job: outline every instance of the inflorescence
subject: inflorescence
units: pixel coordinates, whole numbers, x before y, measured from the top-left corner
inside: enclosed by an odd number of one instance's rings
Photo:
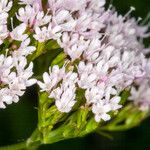
[[[5,103],[10,104],[13,102],[18,102],[20,96],[24,94],[26,88],[36,83],[39,85],[41,92],[47,92],[49,98],[55,99],[55,105],[60,112],[67,113],[71,111],[76,103],[77,90],[81,88],[84,92],[83,97],[84,102],[83,107],[88,107],[93,113],[97,122],[101,120],[107,121],[111,119],[109,112],[116,111],[123,107],[120,103],[121,99],[120,93],[127,89],[131,90],[129,99],[142,110],[147,110],[150,106],[150,61],[146,56],[150,51],[149,47],[146,49],[142,41],[150,36],[149,30],[149,26],[142,22],[140,18],[136,20],[130,16],[131,12],[135,10],[133,7],[123,16],[117,13],[113,6],[106,9],[105,6],[105,0],[49,0],[45,8],[40,0],[19,0],[20,7],[12,19],[9,13],[13,4],[13,0],[0,0],[0,47],[0,76],[0,108],[6,108]],[[30,46],[30,42],[35,41],[39,43],[43,43],[50,40],[56,41],[67,57],[65,59],[64,64],[60,66],[56,64],[50,67],[48,72],[43,72],[43,81],[37,81],[37,79],[32,78],[33,72],[33,62],[28,62],[28,56],[36,52],[36,45]],[[14,22],[14,18],[18,20],[20,24],[15,26]],[[10,43],[11,47],[3,48],[5,43]],[[7,27],[11,25],[11,30]],[[19,43],[19,45],[14,44]]]

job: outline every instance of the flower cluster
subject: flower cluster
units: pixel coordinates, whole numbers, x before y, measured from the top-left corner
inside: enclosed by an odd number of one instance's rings
[[[150,60],[147,60],[147,63],[145,69],[146,72],[143,78],[139,78],[135,80],[135,87],[134,85],[131,89],[131,96],[128,98],[133,101],[134,101],[135,105],[138,105],[140,109],[140,110],[145,111],[149,109],[150,107]]]
[[[57,103],[55,103],[58,109],[62,112],[69,112],[75,103],[75,95],[77,79],[77,73],[73,73],[72,71],[67,72],[66,73],[64,65],[60,70],[59,68],[56,64],[56,66],[53,66],[53,68],[49,68],[49,75],[46,71],[43,75],[44,84],[43,82],[38,81],[39,86],[42,88],[42,91],[45,91],[49,93],[49,98],[55,98],[56,102]],[[57,86],[60,81],[62,81],[60,87]]]
[[[5,104],[3,103],[10,104],[13,102],[18,102],[19,98],[19,97],[23,95],[26,88],[27,87],[32,85],[36,83],[36,80],[34,79],[28,79],[32,76],[33,72],[32,71],[33,65],[31,62],[27,68],[27,60],[23,57],[20,59],[14,59],[16,58],[10,56],[8,57],[3,56],[5,55],[0,55],[0,85],[1,89],[0,90],[0,98],[1,96],[0,104],[0,108],[5,108]],[[13,71],[14,70],[16,71]]]
[[[11,8],[12,6],[12,1],[8,2],[8,0],[1,0],[0,3],[0,46],[2,44],[4,39],[8,36],[9,32],[8,34],[7,24],[8,12]]]
[[[72,70],[65,73],[64,68],[58,69],[58,66],[54,66],[50,72],[50,74],[44,73],[43,77],[44,83],[38,82],[43,91],[47,91],[50,97],[54,98],[59,111],[63,112],[67,112],[71,110],[76,101],[76,92],[77,88],[85,90],[85,94],[84,96],[86,100],[85,106],[92,110],[95,115],[95,119],[98,123],[101,119],[106,121],[110,119],[109,112],[117,110],[122,107],[119,103],[121,99],[119,95],[124,89],[133,86],[133,83],[139,78],[144,78],[146,73],[145,67],[146,69],[147,60],[144,55],[145,47],[138,39],[142,39],[148,36],[148,27],[139,25],[140,19],[136,20],[134,18],[130,18],[130,14],[134,9],[133,7],[123,16],[117,14],[115,10],[111,7],[105,10],[104,6],[105,2],[104,0],[99,1],[95,0],[84,0],[82,3],[77,0],[73,2],[70,0],[60,1],[50,0],[48,7],[51,16],[51,20],[49,24],[41,28],[40,27],[36,27],[34,36],[40,43],[50,39],[57,40],[60,47],[64,49],[64,53],[70,57],[69,61],[74,62],[78,61],[75,65],[71,65]],[[73,81],[69,78],[66,80],[67,73],[71,74]],[[61,77],[57,74],[63,75]]]
[[[34,51],[35,51],[35,47],[33,46],[29,46],[30,42],[30,39],[27,34],[24,34],[25,31],[27,27],[25,24],[21,24],[15,28],[11,31],[9,31],[7,27],[8,11],[11,9],[12,5],[12,1],[5,0],[1,0],[3,1],[0,1],[0,43],[2,46],[0,50],[1,54],[0,55],[0,108],[6,108],[5,104],[10,104],[13,102],[18,102],[20,96],[22,96],[25,92],[26,88],[36,83],[36,79],[31,79],[31,78],[33,74],[33,62],[27,63],[27,59],[26,57]],[[6,40],[10,44],[6,45]],[[18,44],[16,43],[20,41],[22,41]]]
[[[101,120],[108,121],[111,117],[109,112],[116,111],[122,107],[120,103],[121,99],[120,94],[122,92],[127,88],[131,89],[131,95],[130,99],[135,100],[135,104],[139,103],[142,109],[146,105],[149,109],[150,103],[148,102],[149,90],[148,61],[144,53],[149,51],[149,48],[144,48],[143,39],[149,37],[148,29],[148,25],[141,24],[141,19],[130,18],[131,11],[135,11],[133,7],[123,16],[118,14],[112,6],[106,9],[105,6],[105,0],[48,0],[48,3],[43,8],[41,0],[19,0],[20,7],[15,14],[15,19],[17,19],[20,24],[14,28],[13,23],[13,19],[11,18],[12,31],[7,30],[8,11],[11,9],[12,1],[4,0],[0,1],[0,44],[4,44],[5,40],[18,41],[18,45],[12,44],[11,51],[9,48],[4,50],[7,56],[1,54],[0,69],[0,94],[2,98],[0,101],[0,107],[5,107],[4,103],[10,104],[10,103],[18,101],[18,97],[23,95],[25,88],[32,85],[37,81],[34,79],[30,79],[33,74],[33,63],[27,64],[27,56],[36,50],[35,46],[29,46],[30,42],[30,38],[36,43],[47,44],[45,43],[51,40],[56,41],[67,57],[65,58],[63,66],[58,66],[57,64],[49,68],[49,73],[45,72],[43,76],[44,83],[38,80],[38,83],[42,92],[47,92],[50,98],[55,99],[55,104],[60,112],[69,113],[77,101],[77,90],[82,90],[84,94],[82,95],[85,102],[82,106],[84,107],[88,107],[93,113],[97,122]],[[138,87],[138,91],[134,86]]]

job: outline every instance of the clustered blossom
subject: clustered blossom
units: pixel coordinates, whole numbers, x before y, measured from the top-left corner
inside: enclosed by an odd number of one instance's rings
[[[150,60],[147,60],[147,63],[145,68],[146,74],[145,72],[144,78],[139,78],[135,81],[134,85],[135,84],[135,88],[134,86],[131,88],[131,96],[128,98],[133,101],[134,101],[135,105],[138,105],[140,109],[140,110],[144,111],[149,110],[150,106]]]
[[[33,67],[33,63],[30,63],[28,67],[27,66],[27,61],[25,57],[23,57],[20,59],[15,59],[14,57],[10,56],[8,56],[0,55],[0,91],[0,95],[1,99],[0,100],[0,108],[5,108],[5,102],[6,104],[10,104],[13,102],[18,102],[20,96],[21,96],[24,94],[26,87],[33,85],[37,81],[34,79],[28,79],[32,76],[33,72],[32,71]]]
[[[135,100],[134,103],[139,106],[140,110],[144,111],[149,109],[150,107],[150,81],[146,80],[144,82],[140,83],[138,88],[136,90],[136,87],[132,87],[131,92],[131,96],[128,98],[131,100]]]
[[[43,11],[40,11],[40,7],[37,3],[33,3],[33,5],[26,5],[26,7],[24,8],[21,7],[16,14],[17,19],[30,27],[34,26],[34,28],[45,25],[49,22],[50,22],[51,16],[46,15],[45,16]]]
[[[77,73],[73,73],[72,71],[68,72],[65,71],[65,69],[64,65],[61,69],[56,65],[57,66],[53,66],[53,68],[49,68],[49,75],[46,71],[43,75],[44,84],[43,82],[38,81],[39,86],[42,88],[42,91],[47,91],[49,94],[49,98],[53,98],[55,99],[55,103],[58,109],[62,112],[69,112],[72,108],[76,101],[75,99],[76,95],[75,93],[76,89],[77,77]],[[60,87],[58,87],[58,83],[61,82]]]
[[[0,46],[2,44],[4,39],[7,38],[7,37],[9,33],[7,28],[7,24],[8,12],[11,8],[12,6],[12,1],[5,0],[1,0],[0,3]]]
[[[41,0],[18,0],[20,1],[19,4],[27,4],[32,5],[36,3],[39,5],[41,5]]]
[[[55,99],[58,110],[62,112],[67,112],[71,110],[76,101],[76,89],[80,88],[85,90],[86,105],[91,109],[95,116],[95,119],[98,123],[101,119],[106,121],[111,118],[109,114],[111,111],[115,111],[123,107],[119,104],[121,99],[120,92],[127,88],[132,87],[136,80],[140,78],[145,78],[147,60],[144,55],[144,51],[147,50],[141,41],[145,38],[149,36],[148,30],[148,26],[144,25],[139,25],[140,19],[130,18],[130,13],[134,10],[133,6],[124,16],[119,15],[111,6],[106,11],[104,7],[106,0],[83,0],[82,2],[78,0],[73,1],[69,0],[60,1],[54,0],[48,0],[48,10],[52,20],[45,26],[41,27],[39,26],[35,28],[34,38],[40,42],[44,42],[50,39],[56,40],[60,46],[69,57],[71,62],[75,62],[76,59],[80,62],[72,66],[75,68],[72,72],[76,77],[74,82],[70,81],[70,79],[65,80],[65,78],[68,73],[61,72],[65,67],[58,69],[58,66],[54,66],[50,72],[50,74],[44,73],[43,77],[44,83],[39,82],[42,91],[47,91],[50,97]],[[62,76],[59,79],[59,72]],[[57,72],[52,70],[57,68]],[[70,108],[66,108],[67,105]],[[131,91],[132,94],[133,89]]]
[[[28,36],[25,32],[27,28],[26,24],[23,23],[12,29],[10,32],[7,28],[8,11],[11,9],[12,5],[12,1],[5,0],[1,0],[0,3],[0,45],[3,44],[4,40],[10,40],[10,42],[15,43],[14,41],[20,41],[20,45],[12,44],[12,47],[8,47],[5,49],[0,49],[1,54],[0,55],[0,108],[6,108],[6,104],[10,104],[13,102],[18,102],[20,97],[25,93],[26,88],[36,83],[36,79],[32,79],[33,71],[33,64],[31,61],[28,65],[27,61],[26,57],[34,51],[35,51],[35,47],[33,46],[29,46],[30,42],[30,38]]]
[[[18,102],[20,97],[25,93],[26,88],[36,83],[36,79],[33,79],[31,78],[33,74],[33,65],[32,61],[29,65],[27,62],[26,56],[33,52],[35,49],[36,48],[32,46],[28,46],[30,42],[30,39],[28,38],[26,39],[21,43],[19,48],[10,53],[10,56],[4,56],[2,53],[0,56],[0,98],[1,96],[0,103],[0,108],[4,108],[6,107],[5,104],[10,104],[13,102]],[[6,53],[9,53],[9,50],[7,50],[8,52]]]
[[[41,43],[45,43],[50,40],[55,40],[63,51],[67,57],[63,66],[64,67],[54,66],[49,68],[49,73],[45,72],[43,75],[44,82],[38,81],[41,91],[49,93],[49,98],[53,98],[55,100],[55,104],[59,111],[67,113],[70,112],[77,101],[77,90],[79,89],[84,91],[83,99],[85,98],[86,101],[84,106],[89,108],[93,113],[97,122],[103,120],[107,122],[111,117],[109,112],[116,111],[122,107],[120,103],[121,100],[120,93],[127,88],[131,88],[131,95],[130,99],[135,101],[134,103],[139,105],[142,110],[150,107],[149,96],[150,90],[148,65],[148,61],[144,54],[149,52],[149,48],[144,48],[143,39],[149,37],[148,30],[149,26],[140,24],[141,19],[130,18],[130,13],[134,10],[133,6],[124,16],[118,14],[112,6],[105,10],[105,0],[48,0],[46,7],[42,7],[42,0],[19,0],[20,7],[15,14],[16,19],[21,23],[17,26],[13,27],[13,18],[11,18],[12,31],[7,30],[8,11],[12,8],[12,1],[2,0],[0,2],[0,46],[6,38],[20,42],[19,46],[13,48],[13,52],[6,48],[6,57],[2,53],[0,56],[0,97],[2,97],[0,101],[0,107],[5,108],[5,103],[9,104],[13,102],[17,102],[24,93],[26,88],[34,84],[36,80],[31,78],[33,74],[33,63],[27,64],[27,56],[33,53],[37,49],[33,46],[29,46],[30,42],[30,37],[35,41]]]

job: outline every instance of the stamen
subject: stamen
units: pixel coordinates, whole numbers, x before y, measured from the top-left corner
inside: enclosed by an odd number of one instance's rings
[[[4,50],[6,51],[5,56],[6,58],[8,55],[8,53],[9,49]]]
[[[11,27],[13,31],[14,29],[13,22],[13,18],[11,16],[10,20],[11,18]]]
[[[113,5],[111,3],[108,8],[108,10],[109,10],[113,9]]]
[[[137,21],[137,25],[142,19],[141,17],[138,17]]]
[[[113,0],[110,0],[109,7],[109,8],[112,7],[113,4]]]
[[[103,42],[107,35],[108,34],[104,34],[104,35],[101,40],[101,42]]]
[[[49,11],[50,13],[50,9],[51,8],[47,9],[47,11],[45,15],[48,15]]]
[[[134,10],[135,12],[135,7],[131,6],[129,11],[124,15],[124,19],[128,17]]]

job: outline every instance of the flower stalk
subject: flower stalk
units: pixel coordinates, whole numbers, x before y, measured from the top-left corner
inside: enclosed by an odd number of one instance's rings
[[[0,150],[25,150],[27,148],[26,141],[21,143],[20,143],[8,146],[0,147]]]

